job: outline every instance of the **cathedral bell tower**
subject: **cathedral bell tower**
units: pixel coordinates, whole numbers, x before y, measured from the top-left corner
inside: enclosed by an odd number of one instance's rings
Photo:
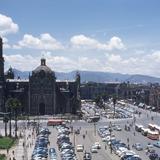
[[[5,102],[4,95],[4,79],[5,81],[4,76],[4,65],[3,50],[3,44],[1,36],[0,38],[0,111],[3,111],[4,109],[4,100]]]
[[[0,39],[0,83],[4,81],[4,64],[3,51],[3,44],[1,36]]]

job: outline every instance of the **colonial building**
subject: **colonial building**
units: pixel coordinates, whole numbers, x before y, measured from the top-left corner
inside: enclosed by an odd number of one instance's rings
[[[24,80],[19,77],[18,79],[14,79],[14,75],[13,71],[11,67],[9,69],[6,73],[6,76],[4,73],[4,66],[3,49],[3,45],[1,37],[0,40],[0,110],[3,111],[5,110],[5,102],[8,98],[12,97],[16,97],[17,98],[21,101],[22,105],[22,112],[33,115],[45,115],[43,114],[51,115],[56,114],[71,113],[76,114],[77,110],[81,109],[80,108],[80,76],[78,72],[76,75],[75,80],[71,81],[60,81],[56,80],[55,73],[48,67],[46,63],[46,59],[42,58],[40,64],[37,68],[33,70],[31,75],[29,75],[29,78]]]
[[[160,112],[160,86],[158,85],[152,85],[150,92],[149,101],[150,103],[148,104],[152,107],[155,107],[156,110]]]

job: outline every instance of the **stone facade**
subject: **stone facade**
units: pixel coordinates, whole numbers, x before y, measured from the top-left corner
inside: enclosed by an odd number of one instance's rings
[[[15,97],[19,99],[22,104],[22,108],[21,112],[24,113],[32,115],[45,115],[43,114],[50,115],[58,114],[71,113],[76,114],[77,110],[81,109],[80,108],[80,75],[77,73],[74,81],[57,81],[55,75],[55,73],[46,65],[46,61],[43,57],[41,60],[41,64],[34,70],[32,72],[28,79],[23,80],[19,78],[18,79],[14,79],[14,75],[13,71],[11,67],[10,68],[6,73],[6,75],[4,75],[4,64],[2,44],[2,40],[0,37],[0,111],[4,111],[5,109],[5,102],[8,98],[13,97]]]
[[[149,102],[150,102],[149,105],[156,108],[156,111],[157,109],[160,113],[160,86],[159,85],[157,86],[152,86],[150,91]]]

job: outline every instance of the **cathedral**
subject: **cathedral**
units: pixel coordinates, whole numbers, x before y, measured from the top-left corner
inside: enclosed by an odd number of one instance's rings
[[[60,81],[56,80],[55,73],[48,67],[46,63],[46,59],[42,58],[40,64],[37,68],[33,70],[31,75],[28,76],[28,79],[15,78],[14,73],[11,67],[9,69],[5,74],[4,71],[4,66],[3,49],[3,45],[2,38],[0,38],[0,112],[5,110],[5,106],[7,99],[11,98],[11,97],[19,99],[22,105],[21,112],[26,114],[33,115],[48,115],[63,114],[67,113],[76,114],[80,107],[80,76],[78,72],[75,76],[75,80],[71,81]]]

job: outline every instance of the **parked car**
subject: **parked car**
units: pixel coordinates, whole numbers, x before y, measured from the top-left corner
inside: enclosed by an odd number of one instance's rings
[[[139,143],[135,143],[132,147],[136,149],[138,151],[144,150],[143,149],[143,148],[141,144]]]
[[[158,141],[156,141],[153,145],[156,147],[160,148],[160,140]]]
[[[146,149],[151,150],[153,149],[153,145],[150,143],[148,143]]]
[[[91,148],[91,153],[97,153],[98,151],[98,149],[96,145],[92,145]]]
[[[101,149],[101,146],[99,142],[95,142],[95,144],[94,144],[97,149]]]
[[[152,160],[158,160],[158,154],[156,153],[150,153],[149,155],[149,159]]]
[[[85,152],[83,158],[83,160],[92,160],[92,158],[91,153],[87,152]]]
[[[119,125],[116,125],[114,128],[114,130],[119,131],[123,130],[122,129]]]
[[[84,146],[80,144],[81,145],[77,145],[77,149],[76,147],[77,152],[83,152],[84,148]]]

